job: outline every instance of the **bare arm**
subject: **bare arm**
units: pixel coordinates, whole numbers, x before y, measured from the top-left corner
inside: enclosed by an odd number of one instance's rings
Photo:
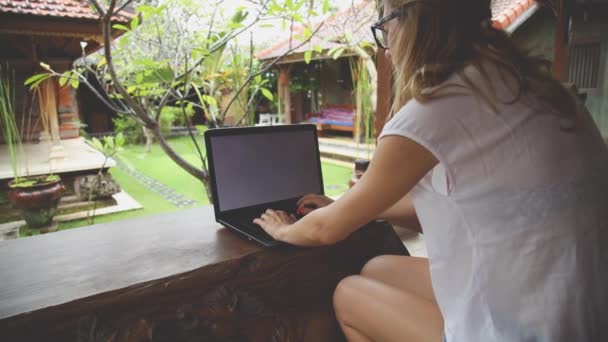
[[[296,245],[311,246],[332,244],[344,239],[361,226],[378,217],[406,195],[423,176],[437,164],[437,159],[427,150],[410,139],[398,136],[388,136],[380,140],[376,150],[374,159],[369,168],[355,186],[338,200],[325,207],[313,211],[298,221],[293,223],[286,222],[274,211],[270,210],[261,218],[254,221],[259,224],[275,239]]]
[[[422,228],[417,216],[413,203],[410,196],[406,195],[391,207],[379,215],[378,219],[385,220],[394,225],[416,231],[422,234]]]

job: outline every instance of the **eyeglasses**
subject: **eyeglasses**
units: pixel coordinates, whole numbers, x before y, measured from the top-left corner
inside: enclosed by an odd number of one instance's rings
[[[371,27],[372,33],[376,43],[379,48],[388,49],[388,32],[381,26],[387,22],[391,20],[400,16],[403,12],[399,9],[394,11],[388,15],[380,19],[375,23]]]

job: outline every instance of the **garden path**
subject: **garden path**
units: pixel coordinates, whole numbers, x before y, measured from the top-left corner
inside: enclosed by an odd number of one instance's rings
[[[193,205],[200,204],[197,201],[181,194],[159,181],[142,173],[136,169],[130,167],[117,158],[116,159],[117,167],[124,172],[138,181],[148,189],[160,195],[164,199],[176,207],[181,208],[188,207]]]

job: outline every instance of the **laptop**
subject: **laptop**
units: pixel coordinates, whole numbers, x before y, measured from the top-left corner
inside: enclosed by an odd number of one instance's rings
[[[293,125],[263,126],[256,127],[211,129],[204,132],[210,180],[215,216],[217,222],[246,236],[266,246],[273,246],[279,244],[259,226],[252,221],[268,209],[282,210],[291,213],[295,213],[297,200],[304,195],[311,193],[324,194],[316,126],[308,124]]]

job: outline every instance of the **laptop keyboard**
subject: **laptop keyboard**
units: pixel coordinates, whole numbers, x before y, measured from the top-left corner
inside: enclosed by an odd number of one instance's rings
[[[252,222],[253,219],[242,219],[244,220],[239,220],[238,224],[239,226],[244,228],[249,233],[259,239],[265,242],[271,242],[276,241],[260,226]]]

